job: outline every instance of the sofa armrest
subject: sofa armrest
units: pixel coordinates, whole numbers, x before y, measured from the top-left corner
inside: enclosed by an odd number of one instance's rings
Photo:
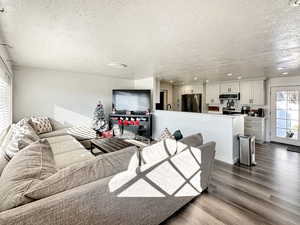
[[[213,169],[215,155],[215,151],[216,143],[214,142],[209,142],[205,144],[197,147],[198,148],[201,150],[201,165],[203,173],[202,171],[201,175],[201,186],[203,189],[203,190],[208,188],[208,187]]]
[[[197,147],[203,145],[203,137],[201,133],[196,134],[192,135],[182,138],[184,139],[178,140],[184,144],[194,147]]]

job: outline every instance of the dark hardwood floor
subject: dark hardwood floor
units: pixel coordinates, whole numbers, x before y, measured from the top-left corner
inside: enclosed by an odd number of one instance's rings
[[[287,146],[272,143],[270,144],[256,145],[256,156],[257,166],[250,168],[242,166],[232,166],[215,160],[215,166],[211,181],[211,185],[207,191],[180,210],[163,224],[166,225],[205,225],[209,224],[214,225],[224,224],[233,225],[252,225],[256,224],[265,225],[300,225],[300,153],[290,152],[286,150]]]

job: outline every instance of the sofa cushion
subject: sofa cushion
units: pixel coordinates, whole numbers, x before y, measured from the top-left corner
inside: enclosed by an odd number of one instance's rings
[[[55,164],[52,151],[49,144],[47,140],[40,140],[28,146],[21,151],[8,163],[3,172],[0,178],[0,211],[7,210],[27,203],[33,200],[23,195],[29,188],[42,180],[50,176],[56,172]]]
[[[54,155],[62,154],[68,152],[79,149],[85,150],[83,146],[81,145],[79,141],[77,141],[74,137],[67,135],[63,136],[62,136],[47,138],[47,139],[52,149]]]
[[[93,129],[86,127],[71,127],[69,128],[65,128],[53,131],[54,132],[45,133],[40,135],[40,138],[46,138],[58,136],[70,135],[80,141],[87,140],[91,139],[96,138],[96,133]]]
[[[61,192],[71,189],[78,186],[92,182],[105,177],[111,176],[119,172],[126,170],[129,166],[131,159],[136,151],[136,147],[132,146],[122,150],[104,155],[85,162],[78,163],[58,171],[57,173],[38,183],[28,189],[25,195],[30,198],[39,199],[47,197],[55,194]]]
[[[195,147],[203,145],[203,139],[202,134],[198,133],[200,134],[191,135],[184,138],[179,141],[183,143],[190,146]]]
[[[85,149],[81,148],[72,151],[61,154],[54,155],[54,160],[55,158],[56,165],[59,170],[70,166],[73,165],[80,163],[84,161],[90,160],[95,158],[95,156],[89,151]]]
[[[30,124],[36,132],[38,134],[46,133],[48,132],[52,132],[52,126],[48,117],[31,117],[31,119],[29,121]]]
[[[49,142],[53,152],[57,168],[60,169],[67,167],[73,164],[80,163],[80,162],[96,158],[91,153],[91,152],[85,149],[82,144],[73,137],[69,135],[64,135],[66,136],[60,136],[48,138],[47,139]]]

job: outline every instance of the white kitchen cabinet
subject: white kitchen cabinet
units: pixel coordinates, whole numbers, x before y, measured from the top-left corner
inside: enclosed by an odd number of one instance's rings
[[[240,91],[241,89],[240,95],[241,99],[240,101],[242,105],[264,105],[265,103],[265,94],[264,81],[262,80],[258,80],[254,81],[244,81],[240,82]]]
[[[220,88],[221,95],[222,94],[238,93],[239,93],[240,89],[239,86],[239,82],[223,82],[225,83],[221,83]]]
[[[244,120],[244,134],[247,135],[255,136],[257,144],[258,143],[264,143],[265,141],[265,118],[258,117],[254,117],[246,116]]]
[[[220,88],[220,84],[218,83],[209,83],[211,84],[206,84],[206,104],[213,105],[218,105],[219,103]]]
[[[265,91],[264,82],[263,80],[260,80],[256,81],[252,81],[252,93],[253,105],[265,105]]]

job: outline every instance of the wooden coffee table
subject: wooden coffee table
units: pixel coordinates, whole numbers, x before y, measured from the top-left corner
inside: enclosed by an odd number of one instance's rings
[[[125,148],[132,146],[136,146],[137,145],[127,142],[123,139],[115,137],[111,138],[104,138],[92,139],[91,142],[91,153],[95,156],[96,156],[103,153],[108,153],[118,151]],[[102,152],[94,152],[93,149],[96,148],[100,150]]]

